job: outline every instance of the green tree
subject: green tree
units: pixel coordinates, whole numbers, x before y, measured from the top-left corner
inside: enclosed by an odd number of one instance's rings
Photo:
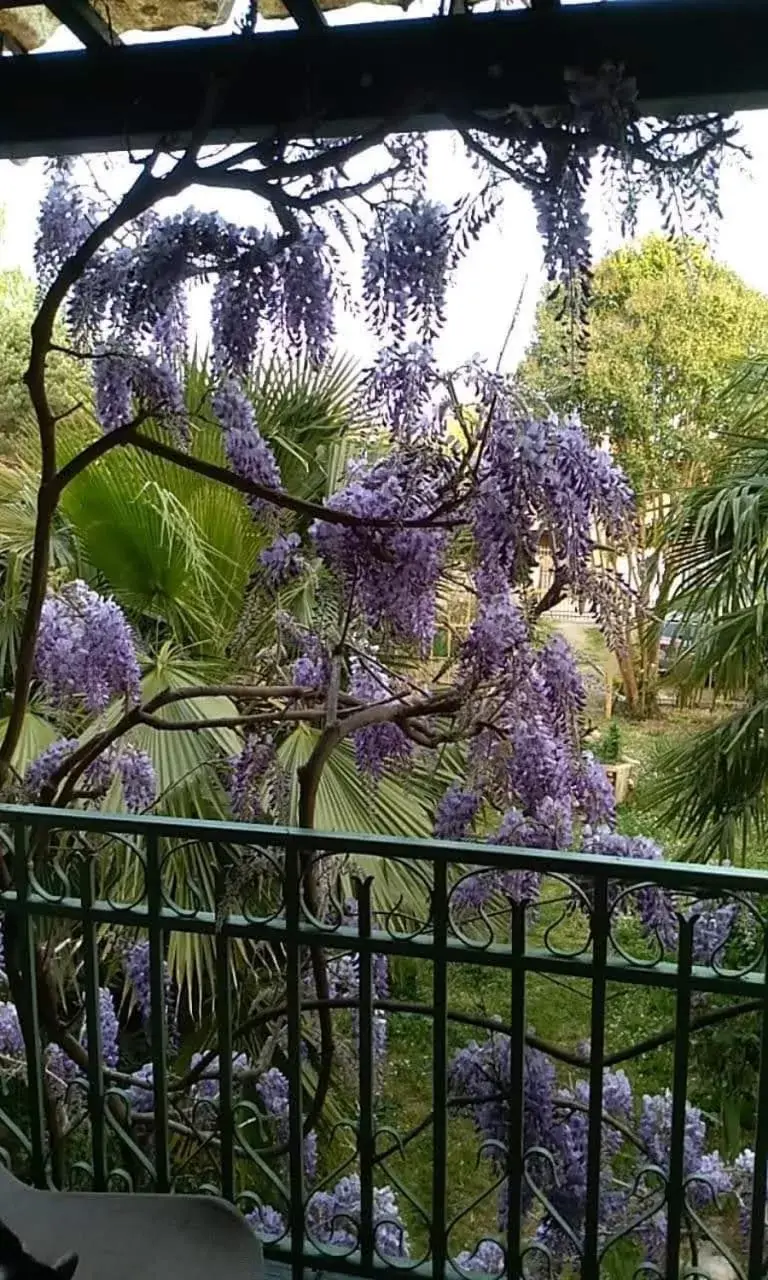
[[[31,326],[36,307],[35,286],[17,268],[0,272],[0,454],[13,454],[20,435],[34,432],[35,426],[31,405],[23,377],[28,364],[31,342]],[[89,403],[90,392],[86,369],[55,350],[51,356],[52,406],[56,414],[65,414],[77,405]],[[56,336],[59,345],[66,345],[66,334],[60,326]]]
[[[556,299],[546,299],[539,307],[535,338],[519,374],[558,411],[578,411],[598,439],[608,439],[613,454],[627,472],[638,497],[638,542],[630,561],[630,577],[638,603],[620,658],[629,708],[640,715],[654,707],[659,628],[670,586],[670,571],[659,542],[670,497],[707,478],[723,446],[723,432],[730,426],[729,407],[722,394],[738,363],[768,347],[768,299],[715,260],[703,245],[689,239],[673,240],[655,235],[608,255],[595,269],[590,305],[589,343],[585,351],[573,350],[568,331],[558,318]]]

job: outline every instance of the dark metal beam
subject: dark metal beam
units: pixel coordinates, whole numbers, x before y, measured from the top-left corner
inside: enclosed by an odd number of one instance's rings
[[[384,120],[396,127],[441,127],[466,111],[496,113],[513,103],[545,105],[563,101],[565,67],[594,71],[605,61],[621,62],[636,77],[642,105],[649,113],[768,105],[768,4],[763,0],[614,0],[610,3],[565,6],[554,12],[525,11],[331,28],[315,33],[305,30],[127,46],[102,51],[97,58],[91,51],[0,59],[0,156],[137,148],[164,139],[179,146],[194,126],[211,82],[218,85],[211,141],[254,140],[279,128],[283,136],[315,134],[338,136]]]
[[[326,28],[327,24],[323,13],[315,0],[285,0],[286,7],[301,30],[317,32]]]
[[[47,7],[87,48],[100,49],[120,44],[120,40],[109,25],[87,0],[46,0]]]

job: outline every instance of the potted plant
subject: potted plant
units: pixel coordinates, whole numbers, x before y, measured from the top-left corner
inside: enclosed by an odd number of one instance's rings
[[[601,737],[595,745],[594,752],[597,758],[603,763],[606,773],[612,784],[616,803],[619,804],[625,801],[633,787],[639,762],[625,755],[622,748],[620,724],[612,717]]]

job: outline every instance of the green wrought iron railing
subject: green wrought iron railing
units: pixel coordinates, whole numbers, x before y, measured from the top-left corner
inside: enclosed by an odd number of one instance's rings
[[[290,1264],[297,1278],[308,1267],[368,1277],[411,1269],[439,1280],[451,1275],[683,1276],[764,1276],[768,1094],[766,943],[768,877],[755,872],[541,851],[320,834],[254,826],[6,807],[0,809],[5,1002],[0,1008],[0,1146],[13,1169],[35,1184],[112,1190],[208,1191],[238,1203],[264,1237],[267,1257]],[[731,1075],[738,1054],[744,1087]]]

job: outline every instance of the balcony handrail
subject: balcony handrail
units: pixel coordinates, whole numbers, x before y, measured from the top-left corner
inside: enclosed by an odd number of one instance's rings
[[[421,862],[434,862],[436,853],[453,862],[492,869],[535,870],[542,873],[617,878],[630,883],[646,883],[681,892],[698,892],[703,888],[732,892],[768,892],[768,871],[721,865],[619,858],[586,853],[434,839],[332,832],[284,826],[130,814],[57,809],[43,806],[0,805],[0,824],[121,835],[150,835],[180,839],[193,833],[202,840],[215,844],[290,846],[300,851],[347,855],[390,856],[395,848],[399,857]]]
[[[308,1270],[394,1280],[406,1270],[427,1280],[467,1280],[465,1220],[475,1204],[455,1209],[450,1143],[472,1116],[491,1183],[478,1197],[485,1206],[479,1232],[499,1253],[507,1280],[520,1280],[542,1223],[555,1238],[565,1220],[540,1184],[571,1120],[584,1171],[584,1200],[576,1204],[568,1274],[598,1280],[605,1255],[627,1236],[648,1213],[646,1177],[662,1181],[666,1257],[648,1273],[678,1280],[697,1231],[704,1242],[733,1231],[706,1178],[724,1175],[710,1139],[703,1151],[702,1174],[687,1171],[688,1091],[696,1035],[739,1019],[760,1018],[753,1174],[740,1184],[749,1223],[748,1259],[728,1280],[764,1280],[768,1105],[768,876],[762,871],[482,844],[313,831],[265,825],[1,805],[0,836],[12,876],[0,894],[3,937],[14,949],[12,994],[25,1044],[20,1059],[30,1137],[5,1097],[0,1097],[0,1122],[28,1180],[41,1187],[62,1174],[53,1156],[57,1107],[66,1113],[66,1142],[79,1132],[90,1158],[73,1148],[67,1177],[85,1176],[93,1190],[106,1190],[114,1177],[145,1190],[207,1190],[257,1212],[279,1206],[280,1234],[265,1238],[265,1255],[301,1280]],[[618,1070],[656,1051],[669,1054],[669,1152],[636,1169],[642,1100],[616,1130],[602,1100]],[[428,1082],[429,1115],[401,1135],[390,1097],[380,1118],[377,1033],[388,1018],[416,1018],[428,1027],[427,1048],[413,1070]],[[194,1031],[205,1062],[170,1056],[165,960],[173,937],[210,949],[205,1024]],[[123,1047],[109,1059],[101,1053],[103,995],[109,1008],[125,951],[121,931],[148,948],[145,1065],[132,1067]],[[325,1179],[359,1169],[354,1230],[350,1230],[341,1178],[336,1226],[316,1208],[325,1183],[305,1185],[305,1162],[336,1071],[342,1084],[322,1140],[346,1153],[340,1167],[325,1164]],[[530,985],[573,983],[589,989],[578,1035],[567,1044],[538,1034],[528,1021]],[[258,1109],[235,1074],[244,1049],[247,1072],[263,1083],[266,1062],[282,1064],[285,1095],[277,1142],[263,1146]],[[393,1171],[392,1162],[422,1132],[433,1142],[429,1207],[425,1213]],[[641,996],[658,990],[663,1024],[633,1023],[630,1040],[611,1021],[611,993]],[[550,1107],[559,1119],[543,1139],[529,1132],[528,1071],[550,1062]],[[502,1076],[474,1101],[450,1067],[455,1046],[486,1058]],[[177,888],[190,845],[208,850],[209,893],[186,901]],[[626,1222],[600,1219],[601,1194],[617,1133],[625,1143],[609,1189],[627,1199]],[[429,976],[414,992],[379,985],[378,966],[405,960]],[[493,876],[503,915],[478,913],[459,890]],[[392,862],[406,863],[413,899],[403,908],[379,891]],[[391,1186],[397,1188],[403,1218],[417,1238],[407,1259],[392,1245]],[[453,978],[470,966],[481,1002],[466,1009],[452,1005]],[[50,938],[59,939],[68,963],[48,981],[40,977]],[[696,932],[702,922],[717,935],[723,905],[729,947],[734,919],[744,926],[732,950]],[[0,1077],[8,1060],[9,1005],[0,1005]],[[488,1202],[506,1186],[506,1220],[487,1226]],[[319,911],[306,887],[326,866],[330,872]],[[501,979],[502,1004],[484,1008],[484,984]],[[356,905],[335,898],[330,880],[341,872]],[[644,924],[643,905],[665,903],[661,926]],[[248,895],[252,865],[267,882],[255,904]],[[523,895],[526,874],[542,888],[538,901]],[[267,954],[271,965],[264,988],[254,977]],[[247,870],[246,880],[226,880],[232,869]],[[211,1071],[214,1094],[199,1091]],[[313,1045],[308,1076],[301,1055]],[[354,1245],[335,1248],[338,1233]]]

